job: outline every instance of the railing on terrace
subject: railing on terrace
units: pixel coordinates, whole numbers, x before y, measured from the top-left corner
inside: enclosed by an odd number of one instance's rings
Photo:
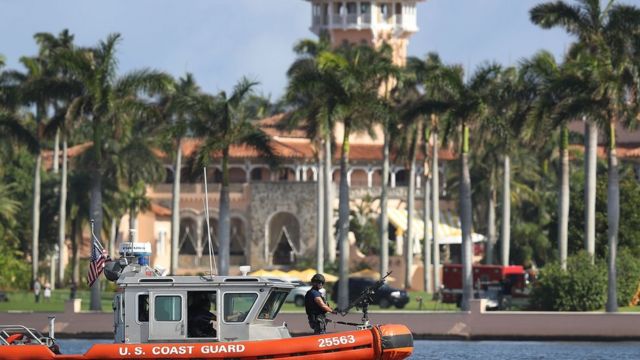
[[[197,183],[198,184],[190,183],[182,183],[180,190],[181,193],[194,194],[204,193],[204,188],[203,184]],[[156,193],[172,193],[172,184],[158,184],[153,187],[153,191]],[[244,192],[245,188],[250,185],[247,183],[233,183],[229,185],[229,191],[237,193]],[[221,184],[217,183],[210,184],[208,186],[208,192],[211,193],[219,192],[220,190]]]

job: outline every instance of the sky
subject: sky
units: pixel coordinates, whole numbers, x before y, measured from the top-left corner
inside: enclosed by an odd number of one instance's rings
[[[37,54],[37,48],[32,35],[37,32],[50,32],[56,34],[67,27],[75,36],[75,44],[82,46],[93,46],[110,33],[121,32],[123,39],[118,48],[119,68],[121,73],[146,67],[165,71],[178,78],[191,71],[201,87],[208,92],[230,91],[243,75],[260,82],[258,92],[275,100],[282,95],[286,86],[286,70],[295,58],[292,46],[299,40],[317,38],[309,29],[311,21],[311,4],[302,0],[28,0],[0,0],[0,54],[6,56],[8,68],[20,68],[19,56]],[[512,65],[542,49],[550,50],[559,59],[572,39],[561,30],[544,30],[530,23],[528,12],[540,0],[429,0],[419,3],[417,11],[419,31],[410,38],[409,55],[423,57],[429,52],[439,53],[444,62],[460,64],[471,70],[485,61],[495,61],[505,65]],[[627,3],[640,3],[640,0],[627,0]]]

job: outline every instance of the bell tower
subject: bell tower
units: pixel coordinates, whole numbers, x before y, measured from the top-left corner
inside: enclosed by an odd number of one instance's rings
[[[416,3],[426,0],[370,0],[366,1],[354,0],[308,0],[312,6],[312,23],[310,30],[316,34],[328,33],[334,46],[338,46],[344,43],[366,43],[376,47],[386,41],[394,49],[394,63],[401,65],[406,64],[408,40],[411,35],[418,31],[416,16]]]

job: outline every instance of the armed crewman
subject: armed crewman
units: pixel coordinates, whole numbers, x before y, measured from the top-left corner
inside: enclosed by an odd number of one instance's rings
[[[311,280],[312,288],[305,294],[305,309],[307,314],[310,327],[312,328],[315,334],[322,334],[326,333],[326,313],[337,313],[328,306],[325,299],[320,290],[324,287],[325,279],[322,274],[315,274]]]

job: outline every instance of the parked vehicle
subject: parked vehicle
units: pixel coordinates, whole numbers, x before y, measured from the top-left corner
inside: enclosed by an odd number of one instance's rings
[[[303,307],[305,303],[304,300],[306,294],[311,288],[311,286],[299,280],[291,280],[290,282],[294,284],[295,288],[290,291],[284,302],[294,303],[297,307]],[[323,295],[326,296],[326,291],[324,288],[320,290]]]
[[[487,309],[507,309],[516,304],[527,304],[530,292],[530,284],[533,278],[522,266],[518,265],[505,266],[497,265],[481,265],[477,264],[472,267],[473,278],[474,298],[484,298],[488,300]],[[462,299],[462,264],[445,264],[443,267],[443,277],[441,293],[441,298],[443,303],[455,303],[459,307]]]
[[[406,291],[404,290],[394,288],[384,283],[374,295],[372,304],[378,305],[382,308],[387,308],[394,306],[399,309],[404,308],[409,301],[409,297]],[[373,279],[353,277],[355,278],[349,278],[349,301],[351,302],[357,298],[365,289],[374,285],[377,282]],[[332,301],[337,302],[339,284],[340,280],[334,285],[331,297]]]
[[[9,299],[6,293],[2,291],[0,291],[0,302],[8,302],[9,300]]]

